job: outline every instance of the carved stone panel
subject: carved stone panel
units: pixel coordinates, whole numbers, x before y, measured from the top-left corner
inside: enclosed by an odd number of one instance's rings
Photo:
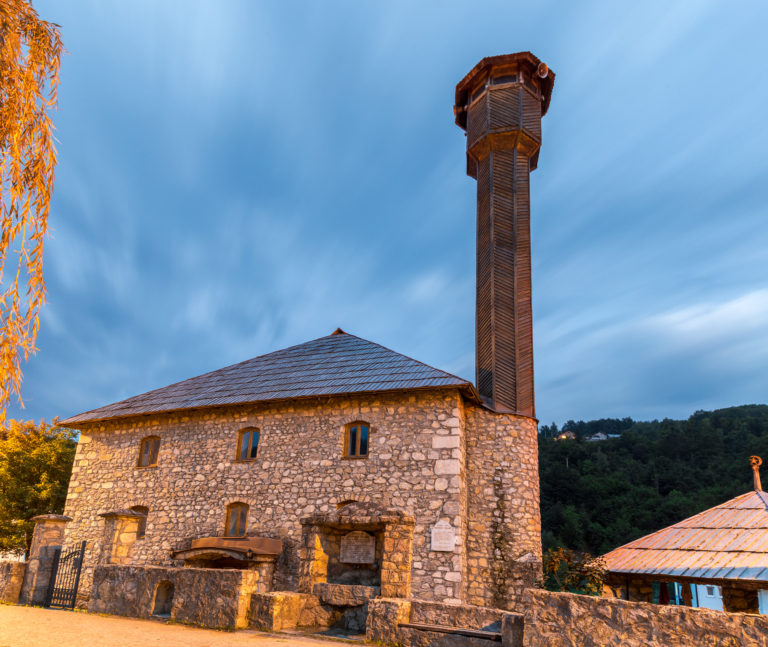
[[[356,564],[373,564],[375,561],[375,537],[363,531],[352,531],[341,538],[340,547],[340,554],[339,561],[343,563]]]
[[[455,548],[455,530],[451,524],[443,520],[436,523],[433,527],[431,533],[431,551],[454,552]]]

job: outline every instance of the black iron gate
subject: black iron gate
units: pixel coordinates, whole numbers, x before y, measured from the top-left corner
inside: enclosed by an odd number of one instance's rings
[[[62,555],[61,547],[57,548],[54,555],[51,574],[45,602],[46,607],[74,608],[78,589],[86,542],[82,541],[66,554]]]

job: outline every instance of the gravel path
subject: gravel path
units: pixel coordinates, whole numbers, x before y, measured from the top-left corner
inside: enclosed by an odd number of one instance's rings
[[[263,647],[329,647],[345,645],[349,647],[350,642],[327,639],[319,639],[296,635],[272,634],[249,630],[230,632],[217,631],[155,621],[109,616],[95,615],[86,613],[0,604],[0,647],[150,647],[154,646],[173,647],[238,647],[242,646]]]

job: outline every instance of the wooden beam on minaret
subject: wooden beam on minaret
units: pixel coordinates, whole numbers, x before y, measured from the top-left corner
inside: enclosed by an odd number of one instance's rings
[[[477,180],[476,387],[486,403],[494,409],[535,417],[532,304],[529,173],[536,168],[541,140],[541,119],[548,107],[555,75],[545,64],[528,52],[485,58],[457,85],[455,111],[456,123],[467,132],[467,173]]]

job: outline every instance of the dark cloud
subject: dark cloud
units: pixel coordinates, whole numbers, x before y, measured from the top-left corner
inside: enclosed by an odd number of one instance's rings
[[[60,24],[69,54],[63,61],[60,110],[56,117],[60,157],[46,260],[49,291],[37,355],[25,365],[25,412],[14,407],[9,414],[36,418],[68,415],[329,332],[338,326],[465,377],[473,376],[474,182],[465,176],[463,136],[451,117],[454,84],[483,56],[530,48],[558,73],[539,166],[532,179],[537,410],[544,421],[614,415],[644,417],[684,416],[696,409],[765,400],[768,254],[765,106],[768,102],[764,3],[634,3],[303,3],[201,2],[65,3],[37,0],[39,14]]]

